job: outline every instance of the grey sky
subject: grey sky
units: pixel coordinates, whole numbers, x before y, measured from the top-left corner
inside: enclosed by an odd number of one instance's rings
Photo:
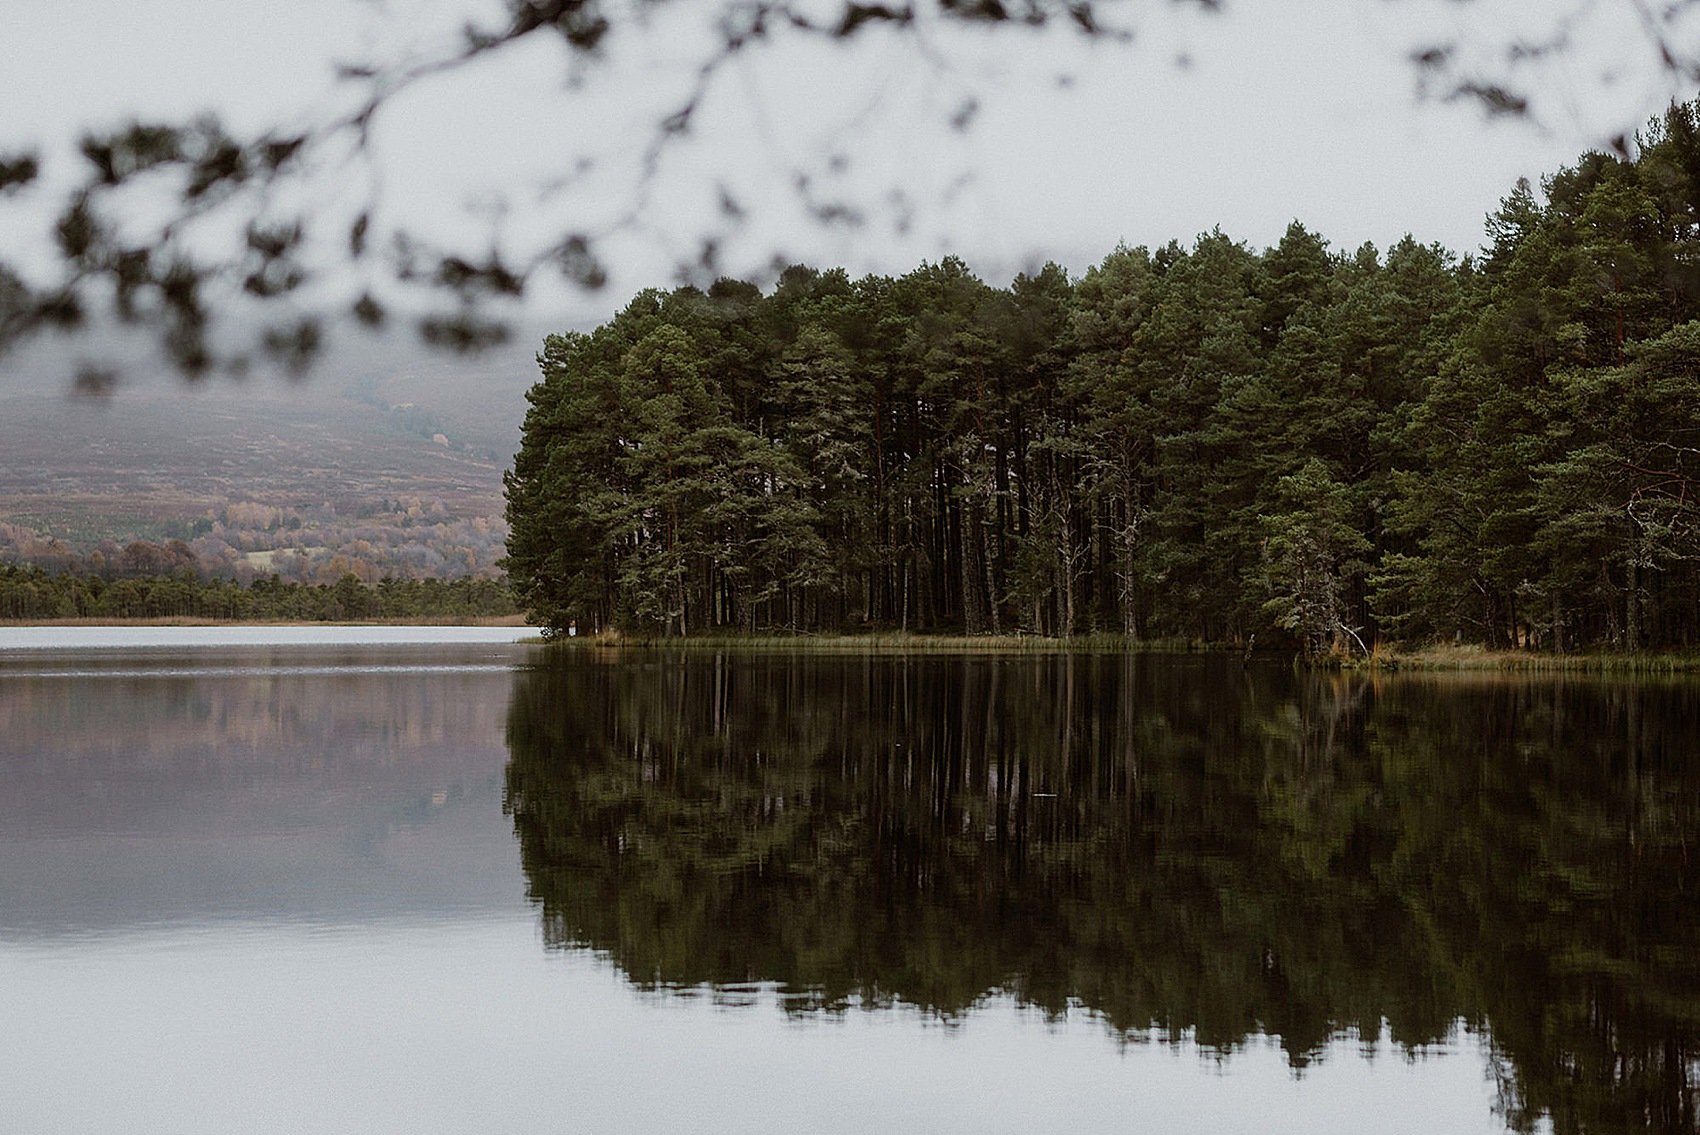
[[[591,298],[545,289],[546,309],[598,318],[639,287],[671,282],[671,264],[724,225],[722,188],[744,209],[741,226],[723,235],[723,271],[760,273],[775,254],[859,271],[904,272],[919,260],[956,252],[994,281],[1049,258],[1080,272],[1116,245],[1187,241],[1214,225],[1258,248],[1274,242],[1295,217],[1347,250],[1368,239],[1383,248],[1406,232],[1465,253],[1481,245],[1483,218],[1521,175],[1536,178],[1658,110],[1675,91],[1656,66],[1628,0],[1577,6],[1546,0],[1241,0],[1214,17],[1187,6],[1137,1],[1102,9],[1139,30],[1133,45],[1085,44],[1072,34],[925,28],[921,35],[865,34],[846,50],[782,36],[718,74],[688,139],[668,150],[635,220],[603,242],[616,273],[610,290]],[[298,201],[324,216],[352,215],[370,184],[381,187],[382,218],[473,247],[493,239],[518,250],[576,228],[606,231],[637,201],[637,158],[660,116],[678,105],[703,54],[705,3],[677,0],[653,7],[643,30],[613,38],[609,58],[567,89],[567,61],[555,44],[536,42],[408,93],[381,120],[374,164],[327,167]],[[80,127],[138,115],[180,116],[211,106],[245,127],[337,105],[330,60],[430,49],[472,12],[497,9],[480,0],[89,0],[78,5],[22,0],[0,49],[7,96],[0,112],[0,143],[37,142],[49,151],[49,184],[71,164],[67,145]],[[1502,49],[1509,28],[1542,35],[1571,6],[1591,12],[1568,51],[1534,76],[1539,120],[1488,122],[1476,106],[1419,100],[1409,51],[1440,39]],[[816,203],[848,203],[867,217],[859,228],[818,224],[794,188],[802,172]],[[0,237],[15,252],[40,246],[10,207]],[[567,188],[541,188],[583,156],[596,165]],[[947,123],[972,98],[979,106],[966,132]]]

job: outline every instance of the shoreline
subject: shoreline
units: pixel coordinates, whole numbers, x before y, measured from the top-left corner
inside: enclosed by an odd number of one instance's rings
[[[680,636],[664,637],[615,635],[563,636],[543,640],[547,646],[571,650],[692,651],[704,650],[851,653],[1019,654],[1024,653],[1065,654],[1185,654],[1228,653],[1243,649],[1232,644],[1191,643],[1181,640],[1132,640],[1120,635],[1092,634],[1066,638],[1029,635],[969,635],[872,632],[857,634],[818,634],[796,633]]]
[[[526,627],[525,615],[475,616],[463,618],[428,618],[424,617],[385,619],[309,620],[222,619],[191,617],[15,619],[0,619],[0,628],[55,627],[303,627],[360,626]]]
[[[1420,672],[1473,671],[1480,672],[1560,672],[1617,674],[1662,674],[1700,672],[1700,653],[1676,651],[1666,652],[1591,652],[1556,654],[1532,651],[1502,650],[1493,651],[1477,646],[1434,646],[1380,651],[1368,658],[1341,659],[1339,669],[1360,671],[1405,670]]]
[[[575,650],[688,651],[711,650],[801,652],[952,654],[1153,654],[1240,655],[1247,661],[1305,663],[1295,651],[1247,650],[1243,643],[1160,639],[1136,640],[1117,634],[1088,634],[1067,638],[1021,635],[942,635],[890,632],[830,635],[790,634],[712,635],[673,637],[608,635],[544,638],[537,639],[549,646]],[[1413,671],[1652,673],[1700,672],[1700,652],[1574,653],[1560,655],[1526,651],[1489,651],[1479,646],[1443,646],[1381,648],[1366,657],[1326,657],[1309,663],[1313,669],[1361,672]]]
[[[729,634],[670,637],[611,635],[543,637],[542,628],[533,628],[535,635],[518,641],[568,650],[629,651],[705,651],[876,654],[1151,654],[1242,655],[1246,661],[1303,663],[1296,653],[1265,650],[1247,651],[1243,644],[1170,639],[1130,639],[1120,634],[1098,633],[1073,636],[928,634],[887,631],[840,634],[779,633]],[[1700,673],[1700,651],[1553,654],[1518,650],[1491,651],[1479,646],[1432,645],[1424,647],[1376,649],[1370,656],[1330,657],[1311,662],[1314,669],[1353,672],[1418,672],[1656,674]],[[260,627],[293,628],[364,627],[527,628],[524,614],[499,616],[341,620],[241,620],[188,617],[116,618],[0,619],[0,628],[213,628]]]

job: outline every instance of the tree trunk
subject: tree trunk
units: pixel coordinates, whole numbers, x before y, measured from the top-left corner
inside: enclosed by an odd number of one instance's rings
[[[1626,648],[1632,652],[1642,650],[1642,613],[1640,597],[1640,565],[1632,557],[1627,564],[1627,585],[1625,591],[1626,616],[1625,620],[1626,634]]]
[[[1621,632],[1616,599],[1616,588],[1610,579],[1606,564],[1602,560],[1599,573],[1601,590],[1606,593],[1607,600],[1596,608],[1603,607],[1607,624],[1607,641],[1615,648],[1621,645]]]
[[[899,571],[901,590],[901,616],[900,629],[902,633],[907,634],[909,629],[910,570],[906,556],[901,563]]]
[[[1116,538],[1118,599],[1122,620],[1123,633],[1130,639],[1138,639],[1136,603],[1136,591],[1134,579],[1137,530],[1132,499],[1124,496],[1122,524]]]
[[[957,512],[959,546],[959,569],[964,630],[971,635],[983,634],[987,628],[981,593],[980,578],[983,574],[979,565],[983,554],[980,537],[982,508],[978,496],[972,496]]]
[[[1063,637],[1072,637],[1075,631],[1077,614],[1076,589],[1078,572],[1077,567],[1078,557],[1072,511],[1066,499],[1063,503],[1063,521],[1059,546],[1059,566],[1061,574],[1062,617],[1063,625],[1060,629]]]

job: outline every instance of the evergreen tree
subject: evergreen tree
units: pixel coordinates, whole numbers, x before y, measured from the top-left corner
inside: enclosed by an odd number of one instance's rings
[[[715,627],[818,629],[857,627],[1065,635],[1108,628],[1132,636],[1286,642],[1313,653],[1388,637],[1465,639],[1496,647],[1666,646],[1700,640],[1692,426],[1700,381],[1700,111],[1686,105],[1653,124],[1631,158],[1591,154],[1534,187],[1520,182],[1488,221],[1491,244],[1478,263],[1405,236],[1381,255],[1369,244],[1343,255],[1298,222],[1261,254],[1217,231],[1155,251],[1119,248],[1076,282],[1054,264],[998,290],[949,257],[892,280],[790,266],[769,296],[737,281],[639,296],[603,329],[547,339],[509,489],[510,573],[537,621],[687,634]]]

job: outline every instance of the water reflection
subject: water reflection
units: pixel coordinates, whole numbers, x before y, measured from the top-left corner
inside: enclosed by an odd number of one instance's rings
[[[32,652],[0,658],[0,941],[121,932],[134,927],[254,920],[357,925],[398,918],[439,922],[479,912],[509,911],[520,899],[512,842],[499,809],[505,750],[500,737],[515,667],[528,648],[444,643],[436,646],[155,650],[151,652]]]
[[[791,1014],[906,1002],[951,1019],[998,995],[1055,1017],[1085,1009],[1130,1039],[1156,1034],[1229,1051],[1271,1034],[1300,1069],[1342,1036],[1383,1037],[1410,1054],[1448,1041],[1460,1023],[1490,1035],[1500,1108],[1509,1129],[1531,1129],[1546,1115],[1556,1131],[1694,1130],[1700,1036],[1700,881],[1689,850],[1700,838],[1700,700],[1693,685],[1301,676],[1216,658],[866,659],[693,655],[616,661],[574,654],[519,678],[509,714],[506,802],[549,943],[597,950],[642,986],[724,989],[773,982]]]

